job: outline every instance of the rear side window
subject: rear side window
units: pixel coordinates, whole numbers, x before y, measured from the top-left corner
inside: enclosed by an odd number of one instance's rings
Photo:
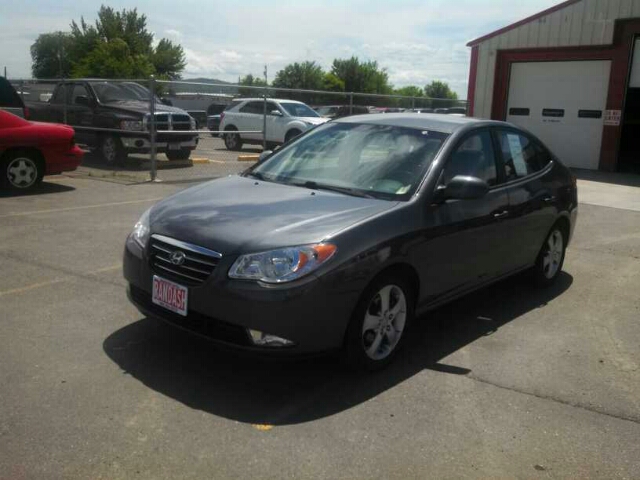
[[[511,180],[527,176],[541,170],[550,162],[550,156],[543,147],[528,137],[512,131],[499,130],[498,133],[498,138],[501,149],[505,170],[506,179]]]
[[[239,111],[242,113],[259,114],[263,114],[263,108],[264,110],[263,102],[251,101],[241,107]]]
[[[85,86],[81,84],[75,84],[74,86],[73,84],[72,96],[72,100],[71,100],[73,104],[81,104],[78,100],[79,97],[89,98],[89,95],[87,90]]]
[[[232,109],[236,107],[241,103],[243,102],[237,100],[235,101],[233,101],[228,105],[224,108],[224,111],[227,111]]]
[[[444,171],[444,181],[445,185],[457,175],[476,177],[486,181],[490,186],[498,184],[495,156],[490,133],[487,129],[478,133],[473,134],[465,139],[461,143],[450,157],[445,166]]]
[[[65,101],[66,93],[69,86],[68,84],[60,84],[62,85],[58,85],[54,92],[54,93],[50,100],[50,103],[55,104],[63,104]]]

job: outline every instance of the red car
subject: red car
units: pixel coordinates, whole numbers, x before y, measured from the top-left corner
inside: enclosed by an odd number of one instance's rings
[[[24,190],[33,187],[41,182],[44,175],[58,174],[62,172],[75,170],[81,162],[84,152],[75,144],[73,128],[65,125],[45,123],[30,122],[0,109],[0,189]]]

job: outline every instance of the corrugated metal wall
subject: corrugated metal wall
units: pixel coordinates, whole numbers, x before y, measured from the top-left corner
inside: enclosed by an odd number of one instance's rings
[[[474,116],[484,118],[490,118],[493,93],[496,56],[497,50],[522,48],[603,45],[611,44],[613,40],[614,23],[615,19],[640,17],[640,0],[583,0],[489,39],[479,44],[475,97]]]

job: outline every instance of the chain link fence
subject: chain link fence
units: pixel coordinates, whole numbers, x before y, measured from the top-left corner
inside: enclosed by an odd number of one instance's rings
[[[27,114],[31,120],[64,123],[75,127],[77,143],[85,146],[88,152],[79,170],[86,175],[100,177],[116,176],[131,181],[159,180],[172,182],[204,180],[242,172],[256,161],[263,149],[273,149],[297,134],[326,120],[361,114],[403,112],[466,115],[466,101],[405,96],[285,89],[217,83],[157,80],[151,79],[118,79],[12,80],[14,87],[25,103]]]

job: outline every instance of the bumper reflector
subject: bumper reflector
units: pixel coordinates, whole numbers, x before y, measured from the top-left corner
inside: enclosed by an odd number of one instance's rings
[[[293,342],[289,340],[273,335],[262,332],[257,330],[247,329],[250,337],[254,345],[260,346],[271,347],[281,347],[292,346]]]

